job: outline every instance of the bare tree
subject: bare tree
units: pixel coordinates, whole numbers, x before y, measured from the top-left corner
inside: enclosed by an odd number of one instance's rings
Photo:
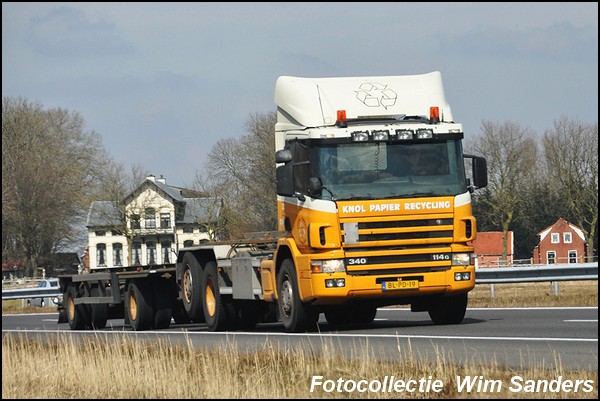
[[[275,137],[274,130],[276,119],[276,113],[272,112],[264,114],[251,114],[246,122],[245,127],[249,133],[238,139],[229,138],[219,141],[210,152],[206,166],[207,176],[201,179],[205,182],[205,189],[214,197],[218,197],[223,200],[223,207],[221,211],[221,221],[226,221],[227,232],[230,236],[238,237],[249,231],[266,231],[276,229],[277,221],[274,154],[275,150]]]
[[[79,114],[58,108],[45,110],[39,103],[31,103],[22,98],[4,98],[2,113],[2,229],[3,259],[26,260],[28,269],[27,274],[31,275],[42,259],[80,239],[81,232],[80,228],[92,195],[97,188],[99,173],[108,157],[97,133],[84,131],[84,120]]]
[[[549,183],[557,193],[562,194],[567,207],[567,211],[575,220],[576,225],[583,229],[586,235],[587,253],[588,261],[593,256],[595,235],[598,222],[598,135],[597,124],[587,124],[575,121],[564,116],[554,122],[553,130],[546,131],[543,137],[543,146],[546,164],[552,178]]]
[[[507,235],[511,225],[523,211],[528,187],[533,182],[537,163],[537,145],[534,137],[534,133],[512,122],[498,123],[484,121],[481,134],[468,144],[474,152],[486,157],[489,171],[488,186],[479,200],[491,210],[487,217],[495,226],[499,226],[503,233],[502,260],[507,261],[508,252],[507,247]]]

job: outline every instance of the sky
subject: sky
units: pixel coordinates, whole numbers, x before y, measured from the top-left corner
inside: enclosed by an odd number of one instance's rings
[[[466,138],[481,133],[482,121],[516,123],[541,135],[562,115],[584,123],[598,123],[598,2],[420,3],[326,3],[232,3],[166,3],[162,2],[118,3],[2,2],[2,97],[23,98],[47,109],[60,108],[79,113],[86,123],[85,132],[97,132],[112,158],[128,167],[136,165],[157,176],[163,175],[172,186],[192,187],[195,175],[208,172],[207,156],[218,141],[248,135],[245,124],[251,115],[275,112],[274,89],[277,77],[284,75],[311,77],[409,75],[440,71],[455,121],[463,124]]]

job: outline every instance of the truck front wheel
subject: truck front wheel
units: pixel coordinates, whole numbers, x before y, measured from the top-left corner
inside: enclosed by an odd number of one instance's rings
[[[466,312],[468,301],[468,293],[462,293],[460,294],[439,298],[435,301],[433,301],[428,311],[430,317],[435,324],[441,325],[461,323],[464,318]]]
[[[291,332],[311,331],[315,329],[319,317],[319,313],[309,305],[302,302],[300,299],[298,282],[294,265],[292,259],[285,259],[282,263],[277,278],[278,299],[279,313],[283,324],[286,331]]]

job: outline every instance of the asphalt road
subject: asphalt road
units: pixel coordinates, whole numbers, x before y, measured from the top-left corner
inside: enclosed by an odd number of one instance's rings
[[[209,349],[222,346],[236,346],[241,352],[271,347],[303,347],[313,351],[338,350],[348,356],[386,360],[413,358],[436,360],[442,355],[446,362],[471,364],[495,361],[499,365],[514,369],[525,369],[533,367],[598,370],[598,307],[576,308],[549,308],[497,309],[487,308],[469,309],[462,324],[456,325],[437,326],[432,324],[427,313],[394,308],[379,309],[375,321],[367,326],[329,326],[321,316],[319,332],[296,334],[285,333],[280,323],[260,324],[252,331],[210,332],[204,324],[171,325],[167,330],[134,332],[120,320],[109,320],[107,328],[99,331],[70,331],[68,324],[57,324],[57,314],[2,315],[2,333],[17,332],[44,339],[65,333],[78,336],[101,334],[108,339],[128,335],[142,341],[155,341],[159,338],[172,344],[192,343],[196,347],[205,347]]]

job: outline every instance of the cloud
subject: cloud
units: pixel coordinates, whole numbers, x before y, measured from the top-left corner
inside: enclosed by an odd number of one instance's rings
[[[72,7],[59,7],[51,9],[45,16],[30,18],[27,37],[29,45],[36,51],[46,56],[57,57],[78,57],[90,55],[98,56],[119,55],[133,53],[133,47],[120,37],[113,23],[100,20],[95,22],[89,20],[84,12]]]

